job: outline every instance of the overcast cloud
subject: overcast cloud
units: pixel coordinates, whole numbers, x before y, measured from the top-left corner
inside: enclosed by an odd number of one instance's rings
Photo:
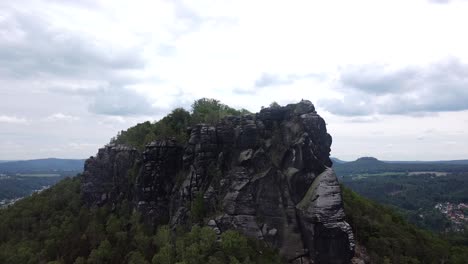
[[[468,37],[464,34],[468,20],[468,2],[463,0],[443,1],[414,0],[378,1],[372,0],[347,2],[339,1],[220,1],[214,0],[178,1],[97,1],[20,0],[0,1],[0,159],[21,159],[51,157],[84,158],[93,154],[119,131],[146,120],[158,120],[176,106],[189,108],[192,101],[201,97],[214,97],[232,106],[245,108],[255,112],[274,101],[285,104],[305,99],[313,101],[324,118],[334,139],[332,155],[347,160],[368,154],[384,159],[414,159],[423,160],[468,158],[468,69]],[[448,142],[456,147],[446,152]]]
[[[468,66],[455,59],[444,61],[422,67],[410,67],[397,70],[390,70],[378,65],[368,65],[356,67],[351,67],[342,71],[335,88],[342,93],[343,99],[326,99],[319,101],[319,105],[334,114],[347,116],[380,114],[403,115],[417,115],[438,112],[463,111],[468,109]]]

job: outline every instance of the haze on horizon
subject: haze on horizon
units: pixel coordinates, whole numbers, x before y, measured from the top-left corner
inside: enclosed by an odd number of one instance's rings
[[[305,99],[311,100],[327,123],[329,132],[333,136],[332,156],[345,160],[353,160],[362,156],[374,156],[382,160],[450,160],[468,159],[468,37],[465,33],[468,22],[468,1],[458,0],[368,1],[225,1],[211,0],[189,1],[106,1],[84,0],[65,1],[49,0],[0,1],[0,160],[10,160],[52,157],[65,158],[85,158],[93,154],[119,131],[146,120],[158,120],[176,107],[190,108],[191,102],[202,97],[215,98],[228,105],[256,112],[275,101],[282,105]]]

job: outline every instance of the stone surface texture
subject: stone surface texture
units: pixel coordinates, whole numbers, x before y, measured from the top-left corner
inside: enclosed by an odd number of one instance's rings
[[[296,104],[262,109],[260,113],[236,117],[230,116],[223,119],[215,125],[199,124],[191,128],[188,142],[184,146],[172,140],[156,141],[148,145],[142,154],[129,147],[111,145],[99,150],[98,155],[86,162],[82,185],[83,198],[90,206],[117,202],[121,199],[130,199],[150,224],[169,224],[173,226],[191,223],[194,203],[202,201],[205,213],[204,224],[214,229],[218,234],[229,229],[235,229],[253,238],[259,239],[278,249],[281,255],[291,263],[350,263],[354,253],[354,242],[352,230],[346,222],[340,188],[329,157],[332,138],[327,132],[325,122],[316,112],[312,102],[304,100]]]

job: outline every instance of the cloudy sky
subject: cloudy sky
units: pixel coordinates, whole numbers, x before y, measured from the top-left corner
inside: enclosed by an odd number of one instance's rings
[[[190,108],[191,101],[203,97],[216,98],[233,107],[242,107],[254,112],[274,101],[284,105],[304,98],[311,100],[325,119],[333,138],[332,155],[349,161],[360,156],[373,156],[388,160],[419,160],[468,159],[468,34],[468,1],[459,0],[315,1],[170,0],[164,1],[82,0],[6,0],[0,3],[0,160],[50,157],[87,158],[119,131],[144,120],[157,120],[176,107]]]

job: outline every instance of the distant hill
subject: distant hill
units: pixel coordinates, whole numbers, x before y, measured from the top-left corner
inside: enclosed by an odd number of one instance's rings
[[[10,174],[23,173],[34,173],[57,172],[65,172],[69,171],[80,172],[83,170],[84,164],[84,159],[64,159],[49,158],[45,159],[41,159],[17,161],[0,162],[0,173]]]
[[[352,164],[367,165],[382,165],[386,163],[382,161],[381,161],[376,158],[372,157],[363,157],[359,158],[355,161],[351,162],[350,161],[348,165]]]

